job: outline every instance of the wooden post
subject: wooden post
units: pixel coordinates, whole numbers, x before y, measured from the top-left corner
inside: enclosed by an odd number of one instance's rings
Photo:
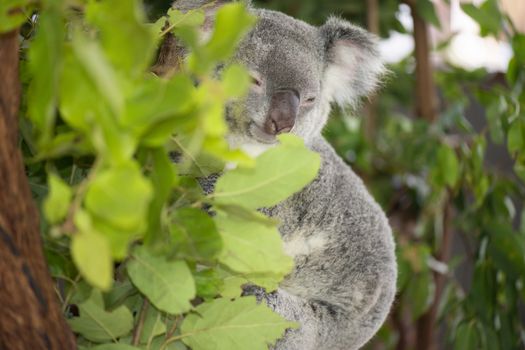
[[[19,57],[19,46],[18,29],[8,33],[0,34],[0,252],[0,349],[18,350],[57,349],[76,349],[75,340],[61,312],[43,253],[40,233],[38,212],[32,198],[17,140],[18,130],[18,112],[20,100],[20,88],[18,67]]]

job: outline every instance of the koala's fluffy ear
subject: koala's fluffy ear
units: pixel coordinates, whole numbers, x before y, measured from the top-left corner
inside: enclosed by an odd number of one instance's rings
[[[378,86],[380,76],[385,72],[385,68],[380,57],[377,47],[377,38],[363,29],[353,25],[346,21],[332,16],[320,29],[321,34],[324,41],[325,59],[325,68],[323,80],[323,94],[328,98],[330,102],[334,101],[340,105],[355,105],[361,97],[371,94]]]

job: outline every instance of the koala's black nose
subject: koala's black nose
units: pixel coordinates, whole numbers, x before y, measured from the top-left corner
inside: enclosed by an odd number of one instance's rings
[[[264,125],[264,129],[268,134],[275,135],[291,131],[295,123],[300,101],[299,93],[293,89],[282,89],[273,93],[267,118]]]

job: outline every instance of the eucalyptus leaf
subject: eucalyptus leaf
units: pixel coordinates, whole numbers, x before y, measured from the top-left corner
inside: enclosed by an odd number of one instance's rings
[[[146,227],[145,222],[148,206],[152,198],[153,193],[151,184],[143,175],[135,162],[131,161],[101,171],[94,180],[90,183],[86,194],[85,201],[86,208],[94,215],[105,220],[121,230],[132,231],[144,231]]]
[[[193,349],[235,350],[247,349],[260,350],[266,349],[284,334],[286,328],[296,328],[298,324],[287,321],[262,304],[257,304],[255,297],[244,297],[232,301],[221,298],[202,304],[196,308],[195,312],[187,316],[181,326],[181,336],[183,341]]]
[[[320,158],[318,154],[307,149],[296,136],[289,135],[280,135],[281,144],[267,151],[257,158],[255,167],[250,169],[240,168],[227,172],[218,180],[213,198],[220,204],[235,204],[254,209],[272,206],[280,202],[301,189],[314,179],[320,166]]]
[[[94,290],[89,299],[82,303],[78,304],[79,316],[68,320],[69,325],[74,332],[78,333],[87,339],[94,342],[116,341],[118,338],[130,333],[133,327],[133,317],[130,311],[124,306],[119,307],[111,312],[107,312],[104,308],[102,296],[98,291]]]
[[[168,261],[165,257],[154,255],[148,251],[146,247],[137,247],[133,252],[132,257],[127,266],[128,273],[132,281],[137,287],[158,309],[171,314],[179,314],[187,311],[192,308],[190,300],[194,298],[196,292],[195,283],[190,270],[184,261]]]
[[[73,193],[68,184],[55,174],[51,173],[48,176],[49,193],[43,204],[43,210],[48,221],[53,224],[58,223],[64,219],[68,213]]]
[[[252,273],[270,273],[278,276],[283,277],[291,271],[293,265],[293,261],[291,257],[285,254],[280,236],[276,227],[269,227],[263,224],[257,222],[244,220],[234,217],[229,217],[219,213],[214,219],[216,223],[223,240],[224,247],[222,253],[219,258],[220,262],[236,272],[249,274]]]
[[[83,212],[78,212],[75,216],[75,224],[79,231],[72,236],[71,243],[71,255],[75,264],[82,275],[90,284],[105,291],[109,290],[113,282],[113,260],[111,257],[111,252],[108,241],[100,233],[93,229],[89,218],[87,214]],[[97,255],[92,253],[97,251]]]

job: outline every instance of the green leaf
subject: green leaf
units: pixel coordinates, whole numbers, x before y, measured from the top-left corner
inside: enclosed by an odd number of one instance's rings
[[[152,169],[150,177],[153,185],[154,195],[148,211],[148,232],[144,242],[148,242],[161,239],[164,228],[161,221],[165,204],[168,199],[172,194],[172,190],[177,181],[177,178],[173,164],[169,158],[167,150],[163,147],[151,150]]]
[[[120,337],[124,336],[132,330],[133,326],[133,317],[130,311],[124,305],[111,312],[107,312],[104,308],[102,296],[99,291],[93,290],[89,299],[82,303],[78,304],[79,316],[68,320],[68,322],[74,332],[78,333],[87,339],[94,342],[116,341]]]
[[[99,28],[101,41],[104,52],[113,66],[118,69],[133,77],[144,73],[151,62],[156,46],[156,40],[157,36],[153,29],[145,24],[145,16],[143,11],[141,2],[137,0],[128,1],[112,0],[105,1],[90,1],[86,7],[86,17],[89,22],[95,25]]]
[[[204,23],[205,17],[204,11],[202,9],[198,9],[190,10],[184,13],[174,8],[170,8],[167,13],[169,25],[171,29],[183,27],[199,27]]]
[[[112,68],[105,59],[98,44],[87,39],[80,32],[76,31],[73,36],[73,50],[69,49],[65,51],[64,62],[60,83],[60,110],[62,118],[73,128],[83,132],[103,159],[116,163],[126,161],[131,157],[136,148],[137,140],[131,137],[130,132],[116,123],[123,109],[124,99],[120,86],[116,83],[117,79]]]
[[[512,40],[512,46],[514,54],[514,56],[517,62],[525,62],[525,34],[519,33],[513,33]]]
[[[220,291],[223,286],[223,280],[216,269],[207,269],[194,272],[194,276],[196,284],[197,296],[206,299],[212,299],[219,295]]]
[[[93,83],[96,87],[99,96],[107,102],[115,116],[120,116],[124,105],[124,97],[118,82],[114,69],[105,57],[103,52],[97,42],[88,39],[80,30],[76,30],[73,35],[72,44],[73,51],[76,57]]]
[[[525,182],[525,159],[518,159],[514,165],[513,169],[514,171],[518,176],[521,180]]]
[[[525,275],[525,237],[514,231],[510,225],[506,223],[491,223],[486,229],[490,235],[490,242],[488,249],[494,259],[496,266],[515,279]]]
[[[302,140],[292,135],[280,135],[281,144],[267,151],[257,158],[255,167],[251,169],[240,168],[227,172],[218,180],[213,198],[220,204],[236,204],[253,209],[272,206],[282,201],[294,193],[300,190],[314,179],[320,166],[320,158],[318,154],[309,150],[301,144]]]
[[[204,73],[210,70],[216,62],[225,60],[231,56],[242,38],[253,25],[256,20],[254,16],[247,12],[245,4],[239,2],[226,4],[217,11],[215,22],[215,29],[209,41],[202,47],[191,53],[188,59],[190,68],[197,73]]]
[[[486,0],[479,8],[476,5],[464,3],[460,4],[462,10],[479,24],[481,29],[481,35],[484,36],[491,34],[497,37],[502,29],[502,18],[501,13],[498,7],[496,0]]]
[[[474,322],[470,322],[466,323],[461,323],[457,329],[454,344],[454,350],[475,350],[479,349],[479,336]]]
[[[408,284],[407,287],[404,299],[405,305],[410,305],[412,312],[412,318],[415,320],[424,313],[431,305],[434,298],[435,286],[431,272],[428,270],[414,275]]]
[[[113,283],[113,286],[110,291],[104,294],[104,300],[106,307],[110,310],[115,308],[121,305],[126,299],[130,297],[138,294],[137,289],[132,285],[130,281],[126,278],[123,282],[118,280]]]
[[[43,211],[49,223],[54,224],[58,223],[65,219],[68,213],[73,193],[71,189],[66,182],[56,175],[51,172],[48,176],[49,193],[43,204]]]
[[[139,167],[135,162],[130,161],[101,171],[97,175],[89,185],[85,199],[86,208],[95,216],[103,219],[112,225],[116,228],[128,231],[144,232],[146,225],[145,225],[148,206],[152,197],[152,187],[150,182],[143,176]]]
[[[242,295],[242,286],[249,284],[256,285],[263,288],[268,292],[271,292],[277,289],[280,281],[282,280],[282,276],[269,273],[264,273],[242,274],[237,273],[223,269],[219,269],[219,273],[222,279],[223,283],[220,290],[220,295],[227,298],[236,298]]]
[[[100,345],[90,348],[92,350],[139,350],[141,349],[130,345],[117,343],[118,344],[112,343],[114,344],[106,344]]]
[[[247,274],[254,273],[270,273],[282,277],[291,271],[293,264],[292,258],[284,253],[282,240],[276,227],[270,227],[256,222],[243,220],[235,217],[228,217],[220,213],[214,218],[223,239],[224,249],[218,260],[231,269],[238,272]]]
[[[63,54],[64,26],[60,6],[62,2],[50,1],[45,3],[44,10],[39,15],[37,32],[36,36],[29,49],[28,54],[28,67],[32,78],[28,91],[28,115],[34,126],[40,134],[39,145],[42,146],[46,144],[50,141],[54,127],[56,115],[56,110],[59,78],[62,67]]]
[[[171,227],[172,242],[176,250],[176,256],[188,259],[202,261],[211,261],[222,251],[222,241],[212,218],[202,210],[194,208],[181,208],[174,213],[173,218],[174,223]]]
[[[459,179],[460,175],[460,165],[454,150],[447,145],[446,144],[442,144],[437,152],[435,165],[431,174],[433,182],[440,187],[446,185],[453,188],[456,184]]]
[[[96,232],[85,231],[81,231],[73,235],[71,245],[71,253],[74,262],[82,276],[93,286],[103,290],[109,290],[113,281],[113,263],[109,244],[105,238]]]
[[[507,137],[507,147],[510,153],[520,152],[524,152],[525,148],[525,122],[517,118],[510,126]]]
[[[3,0],[0,4],[0,33],[7,32],[16,28],[20,26],[23,22],[27,20],[27,16],[24,12],[24,7],[28,5],[31,2],[28,0]]]
[[[262,304],[257,304],[255,297],[246,297],[231,301],[227,299],[218,299],[202,304],[196,308],[196,312],[188,315],[181,326],[181,335],[184,342],[193,349],[208,350],[231,350],[242,349],[261,350],[266,349],[284,334],[286,328],[297,328],[298,324],[287,321]]]
[[[173,314],[179,314],[187,311],[191,309],[190,300],[195,297],[195,283],[190,270],[184,261],[168,261],[164,256],[154,256],[144,247],[139,247],[132,253],[132,258],[127,267],[128,273],[132,281],[143,294],[160,310]]]
[[[159,311],[152,307],[149,307],[146,312],[145,320],[143,326],[140,341],[141,344],[147,344],[149,340],[154,338],[154,337],[166,333],[166,325],[162,322],[161,315],[162,315]]]
[[[185,120],[179,120],[189,112],[194,102],[194,97],[195,89],[191,80],[187,75],[176,75],[169,80],[161,79],[155,76],[149,77],[136,87],[131,96],[126,102],[126,108],[121,120],[125,127],[133,130],[135,134],[140,135],[161,122],[169,119],[179,122],[173,125],[182,125]],[[171,132],[166,134],[166,137],[162,143],[166,143],[168,136],[176,131],[171,127]]]
[[[434,5],[430,0],[417,0],[416,2],[416,6],[418,14],[427,22],[432,24],[435,27],[439,29],[441,28],[439,19],[436,13]]]
[[[223,86],[226,94],[231,97],[238,98],[244,96],[248,89],[250,85],[250,77],[245,67],[237,64],[234,64],[227,67],[223,74],[222,81]]]

